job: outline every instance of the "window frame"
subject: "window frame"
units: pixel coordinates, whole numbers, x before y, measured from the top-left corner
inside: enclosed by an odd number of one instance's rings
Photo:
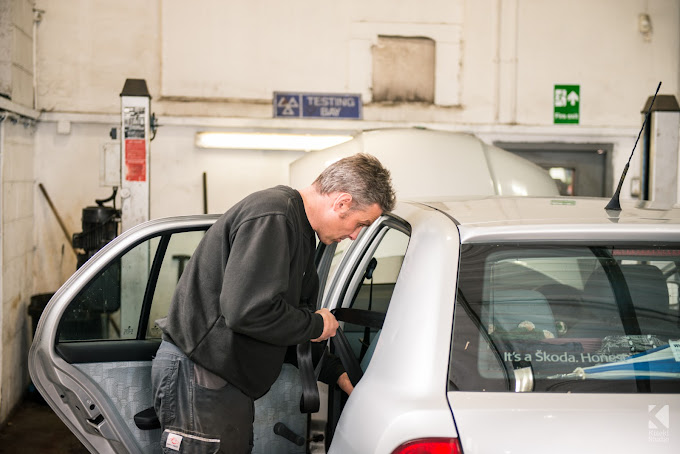
[[[95,261],[95,257],[102,257],[107,254],[112,246],[107,246],[90,259],[91,264],[86,263],[79,274],[71,278],[76,280],[70,287],[73,295],[60,314],[53,340],[55,352],[70,364],[96,362],[116,362],[124,360],[140,360],[149,358],[149,352],[154,352],[160,342],[158,338],[146,338],[148,322],[152,303],[161,268],[171,239],[174,235],[188,232],[207,231],[217,218],[207,217],[196,222],[196,217],[178,218],[180,225],[150,231],[125,243],[119,251],[102,262],[101,258]],[[155,250],[146,280],[145,290],[137,321],[137,335],[133,338],[121,338],[72,340],[64,341],[59,339],[61,323],[68,308],[88,285],[95,281],[114,263],[120,260],[131,251],[146,242],[150,242],[158,238],[159,243]],[[140,347],[127,348],[133,345]],[[114,247],[120,247],[119,243]]]
[[[345,307],[349,303],[347,295],[350,290],[355,291],[362,281],[356,270],[365,269],[380,243],[388,228],[396,229],[411,238],[411,227],[409,223],[391,213],[382,216],[370,226],[362,230],[360,235],[346,251],[333,276],[327,276],[331,281],[330,285],[324,296],[323,306],[332,310],[338,307]],[[335,248],[326,248],[329,254]]]

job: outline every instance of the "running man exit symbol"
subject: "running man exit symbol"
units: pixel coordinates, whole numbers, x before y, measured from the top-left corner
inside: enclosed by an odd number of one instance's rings
[[[580,119],[580,85],[554,85],[554,123],[573,123],[578,124]]]

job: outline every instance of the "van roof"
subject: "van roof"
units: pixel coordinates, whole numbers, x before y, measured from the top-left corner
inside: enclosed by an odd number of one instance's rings
[[[350,141],[322,150],[308,153],[290,165],[290,186],[300,189],[306,187],[330,164],[342,158],[361,152],[375,156],[390,170],[397,197],[403,199],[418,197],[513,195],[558,196],[557,186],[546,170],[529,161],[514,154],[484,142],[474,135],[460,132],[440,131],[418,128],[397,128],[364,131],[359,133]]]

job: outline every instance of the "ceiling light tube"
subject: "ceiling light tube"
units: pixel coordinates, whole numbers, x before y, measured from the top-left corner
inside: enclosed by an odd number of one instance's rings
[[[304,134],[274,133],[248,132],[212,132],[205,131],[196,133],[195,145],[200,148],[235,149],[260,150],[281,150],[310,151],[324,149],[350,140],[353,136],[347,135],[326,135]]]

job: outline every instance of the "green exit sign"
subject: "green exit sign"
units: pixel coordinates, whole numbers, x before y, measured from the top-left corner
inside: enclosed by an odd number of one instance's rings
[[[575,124],[579,124],[580,114],[580,85],[554,85],[554,124],[570,123]]]

